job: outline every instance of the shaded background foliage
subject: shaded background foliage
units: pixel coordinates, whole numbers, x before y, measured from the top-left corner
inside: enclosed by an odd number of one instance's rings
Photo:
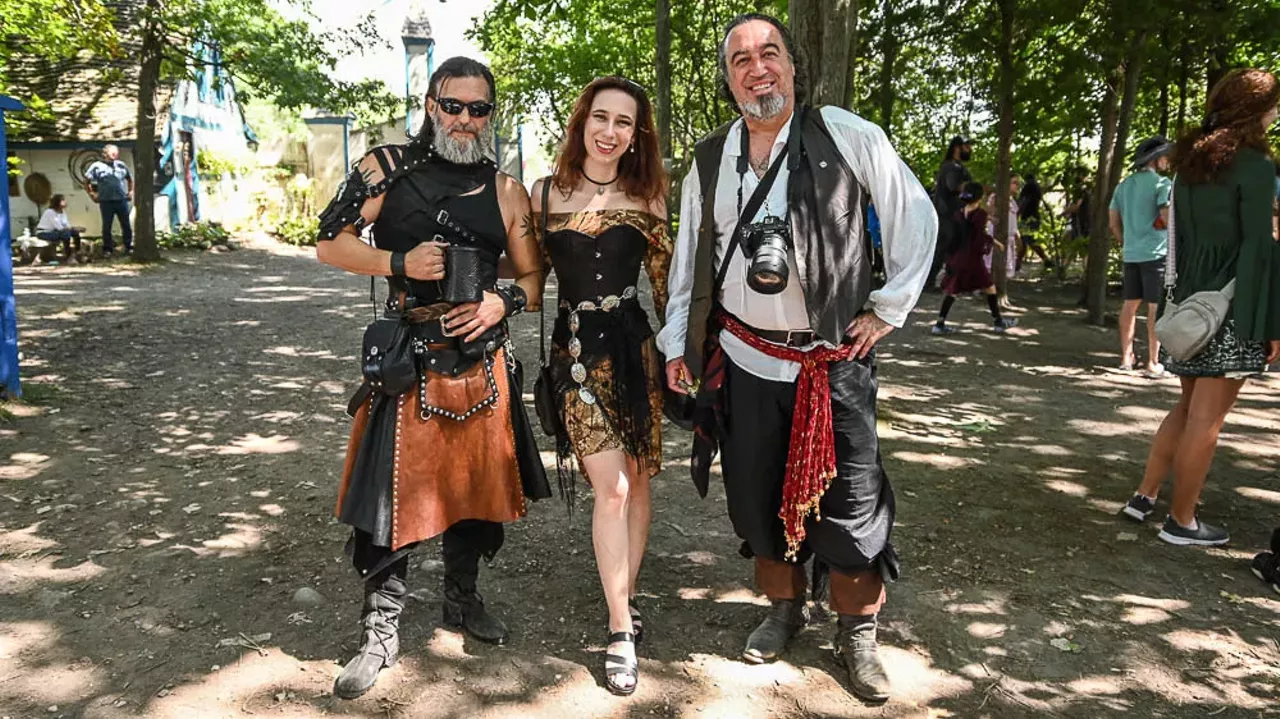
[[[620,74],[641,84],[654,96],[656,81],[655,3],[651,0],[499,0],[472,32],[474,38],[490,57],[505,112],[524,118],[541,117],[552,132],[551,145],[557,147],[576,96],[590,81],[603,75]],[[737,14],[756,10],[762,3],[745,0],[696,0],[671,2],[672,146],[676,169],[683,168],[695,141],[712,129],[736,116],[729,105],[717,97],[716,42],[726,22]],[[778,10],[774,3],[763,3],[767,9]]]
[[[1093,188],[1093,227],[1105,228],[1105,206],[1141,136],[1172,135],[1199,122],[1208,88],[1232,66],[1273,68],[1280,57],[1280,0],[851,0],[498,0],[471,32],[495,66],[507,122],[537,117],[551,128],[554,148],[578,91],[597,76],[620,73],[650,88],[670,124],[670,160],[675,178],[684,175],[695,140],[736,115],[717,90],[716,45],[729,18],[748,10],[770,13],[790,22],[814,80],[819,103],[842,105],[881,125],[926,187],[930,186],[949,136],[964,133],[976,140],[971,172],[998,190],[997,218],[1006,217],[1008,175],[1035,171],[1059,212],[1064,195],[1085,184]],[[286,18],[272,0],[133,0],[144,9],[139,21],[118,34],[112,23],[114,0],[0,0],[0,91],[16,50],[48,58],[72,53],[138,57],[145,81],[139,93],[139,141],[155,136],[154,89],[161,81],[199,69],[196,42],[215,45],[245,97],[256,96],[288,111],[310,106],[372,118],[390,115],[400,100],[379,83],[345,83],[333,79],[335,39],[348,43],[351,53],[383,40],[363,26],[338,37],[317,36],[306,21]],[[1102,321],[1108,268],[1115,266],[1116,248],[1102,228],[1087,246],[1056,247],[1060,256],[1088,255],[1083,295],[1095,323]],[[144,220],[138,228],[139,256],[152,256],[154,231]],[[286,5],[306,13],[306,0],[287,0]],[[1001,219],[1000,238],[1010,232]]]
[[[1132,149],[1143,136],[1174,135],[1199,122],[1208,90],[1230,67],[1253,66],[1273,69],[1280,56],[1280,0],[973,0],[961,3],[935,0],[693,0],[671,3],[649,0],[500,0],[472,32],[492,59],[509,111],[546,118],[559,130],[579,89],[596,76],[621,73],[653,88],[656,67],[664,54],[671,64],[671,159],[677,180],[686,168],[694,141],[735,114],[716,94],[715,45],[727,20],[739,12],[764,11],[789,21],[805,58],[831,57],[831,42],[849,44],[848,92],[827,93],[822,102],[842,105],[881,125],[925,186],[930,187],[949,137],[959,133],[974,137],[975,152],[970,166],[975,178],[998,190],[997,218],[1006,217],[1008,176],[1035,172],[1059,214],[1067,196],[1083,185],[1092,189],[1094,234],[1089,243],[1064,241],[1055,250],[1064,260],[1089,255],[1083,286],[1092,321],[1102,322],[1108,273],[1119,253],[1105,231],[1105,211],[1112,189],[1128,170]],[[669,11],[672,36],[667,49],[654,33],[662,11]],[[998,237],[1012,233],[1001,218]],[[1001,267],[996,278],[1003,291],[1006,281]],[[1061,226],[1062,218],[1051,213],[1051,225]]]

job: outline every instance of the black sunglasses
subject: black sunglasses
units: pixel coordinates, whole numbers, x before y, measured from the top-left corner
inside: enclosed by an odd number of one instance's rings
[[[477,101],[466,103],[454,98],[431,96],[444,112],[452,116],[460,115],[465,107],[471,117],[478,118],[486,117],[493,111],[495,106],[493,102]]]

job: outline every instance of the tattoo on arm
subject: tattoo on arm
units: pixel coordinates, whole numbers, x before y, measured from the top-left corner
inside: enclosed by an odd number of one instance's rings
[[[532,210],[524,215],[521,221],[521,229],[523,236],[536,243],[540,239],[538,236],[538,229],[535,223]]]

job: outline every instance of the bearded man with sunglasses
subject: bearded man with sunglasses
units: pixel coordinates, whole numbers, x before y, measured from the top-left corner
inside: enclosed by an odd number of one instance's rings
[[[743,116],[699,142],[681,193],[679,230],[673,258],[666,323],[657,340],[666,358],[669,388],[697,396],[693,469],[695,482],[705,496],[711,459],[720,450],[728,511],[744,556],[754,558],[756,586],[773,604],[768,616],[747,638],[742,658],[753,663],[774,660],[808,619],[805,562],[813,556],[816,588],[829,578],[830,606],[839,615],[835,645],[856,695],[872,703],[888,700],[889,680],[877,653],[877,614],[885,599],[884,583],[897,577],[899,564],[890,540],[894,516],[894,495],[881,463],[876,428],[877,383],[874,346],[891,331],[905,323],[921,291],[933,252],[938,223],[925,191],[878,127],[838,107],[808,107],[804,100],[804,76],[786,27],[774,17],[751,13],[731,20],[718,49],[723,92]],[[862,229],[866,201],[872,200],[881,223],[886,275],[883,287],[871,290],[871,246]]]
[[[487,610],[477,588],[480,557],[492,558],[504,543],[503,524],[525,515],[525,500],[551,496],[545,473],[521,400],[520,372],[507,336],[506,317],[539,305],[541,260],[532,228],[529,195],[517,180],[498,171],[491,158],[494,138],[489,124],[494,105],[494,79],[487,66],[465,57],[444,61],[429,81],[424,128],[409,144],[377,147],[359,161],[321,218],[317,255],[321,261],[360,275],[387,277],[389,289],[384,316],[366,330],[361,360],[364,382],[347,409],[355,417],[335,514],[353,529],[346,550],[364,583],[361,647],[334,683],[335,696],[357,698],[373,686],[380,671],[396,663],[399,648],[398,623],[405,602],[409,554],[418,543],[442,535],[444,621],[483,641],[500,644],[507,640],[507,627]],[[516,283],[498,287],[498,261],[506,254]],[[359,239],[365,227],[371,228],[372,245]]]

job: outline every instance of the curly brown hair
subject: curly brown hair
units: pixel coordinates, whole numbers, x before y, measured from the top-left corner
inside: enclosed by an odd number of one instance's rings
[[[618,186],[630,197],[651,205],[665,197],[668,189],[668,181],[661,154],[652,106],[646,92],[637,83],[619,76],[601,77],[588,84],[578,98],[566,127],[565,138],[556,162],[552,180],[555,187],[566,195],[572,192],[582,179],[583,162],[587,154],[584,138],[584,131],[595,97],[600,91],[609,89],[623,91],[636,101],[638,115],[635,119],[634,152],[625,152],[620,159],[618,170]]]
[[[1241,147],[1250,147],[1273,159],[1261,118],[1280,103],[1280,83],[1271,73],[1257,69],[1232,70],[1216,84],[1209,95],[1203,124],[1184,133],[1174,149],[1173,163],[1180,178],[1196,184],[1214,182],[1232,163]]]

